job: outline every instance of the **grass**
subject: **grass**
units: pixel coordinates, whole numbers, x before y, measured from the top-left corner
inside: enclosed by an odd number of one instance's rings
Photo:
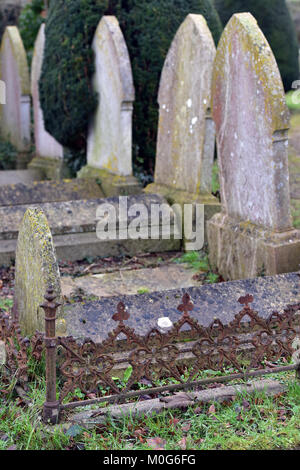
[[[145,294],[150,292],[149,288],[145,287],[142,287],[138,289],[137,292],[139,294]]]
[[[290,90],[286,95],[286,101],[288,108],[292,111],[299,111],[300,109],[300,102],[299,91],[297,90]]]
[[[13,396],[11,392],[6,395],[0,393],[0,451],[13,447],[22,450],[50,450],[73,449],[100,450],[147,450],[159,447],[168,450],[192,449],[199,450],[217,449],[226,450],[292,449],[300,445],[300,384],[294,380],[294,374],[278,374],[278,378],[288,384],[288,392],[270,398],[264,393],[249,396],[240,394],[234,401],[229,401],[222,404],[196,404],[185,411],[169,410],[158,414],[136,418],[128,416],[118,420],[109,418],[107,423],[89,430],[75,425],[68,429],[61,426],[50,427],[42,424],[40,412],[44,400],[45,384],[43,378],[30,385],[29,395],[33,406],[25,407],[21,400]]]
[[[196,272],[205,272],[205,283],[215,283],[219,281],[220,276],[216,273],[212,271],[209,261],[208,256],[204,251],[191,251],[183,254],[181,257],[174,260],[177,263],[183,263]]]
[[[10,311],[13,305],[13,300],[11,299],[4,298],[0,298],[0,309],[7,311],[7,312]]]
[[[217,161],[214,161],[212,172],[212,191],[214,194],[218,192],[220,190],[219,175],[219,170]]]

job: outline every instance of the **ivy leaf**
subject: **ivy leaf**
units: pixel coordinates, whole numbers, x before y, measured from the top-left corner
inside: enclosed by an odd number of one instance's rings
[[[72,425],[66,432],[65,434],[70,437],[75,437],[81,434],[82,432],[82,428],[78,425]]]

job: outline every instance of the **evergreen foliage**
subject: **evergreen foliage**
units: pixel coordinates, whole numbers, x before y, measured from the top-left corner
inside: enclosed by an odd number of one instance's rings
[[[158,113],[157,97],[159,81],[164,61],[172,40],[178,28],[188,13],[204,14],[216,42],[218,42],[222,29],[221,21],[210,0],[59,0],[51,0],[46,25],[46,48],[40,85],[41,102],[44,113],[46,129],[63,145],[77,151],[85,147],[89,117],[96,107],[97,99],[91,88],[91,78],[94,71],[93,56],[91,46],[96,27],[103,14],[115,15],[118,19],[126,41],[132,64],[136,96],[134,111],[133,134],[134,157],[135,163],[151,171],[154,166]]]
[[[92,89],[91,78],[94,71],[94,56],[91,46],[96,27],[100,19],[107,9],[108,0],[51,0],[45,27],[46,42],[44,58],[40,83],[40,98],[44,116],[46,130],[64,146],[77,150],[85,146],[89,118],[96,108],[97,98]]]
[[[153,172],[156,149],[158,114],[158,106],[157,102],[159,82],[164,62],[169,48],[178,28],[188,14],[193,13],[202,14],[206,19],[217,45],[222,31],[222,26],[217,13],[209,0],[133,0],[126,2],[131,5],[127,14],[125,8],[119,18],[129,50],[132,64],[136,94],[133,123],[134,162],[140,166],[144,163],[144,169]]]
[[[31,64],[32,57],[34,45],[39,29],[44,20],[41,15],[44,10],[44,0],[34,0],[25,6],[21,12],[19,19],[19,28],[25,49],[27,53],[28,63]]]

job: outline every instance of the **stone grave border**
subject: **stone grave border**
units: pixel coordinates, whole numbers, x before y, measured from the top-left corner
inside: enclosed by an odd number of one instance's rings
[[[300,365],[297,344],[300,332],[300,303],[287,306],[282,313],[274,312],[265,319],[252,309],[253,296],[248,294],[237,300],[243,307],[230,323],[224,325],[217,317],[207,328],[203,326],[191,316],[194,306],[189,294],[185,293],[178,308],[181,318],[167,329],[154,328],[141,337],[123,323],[131,316],[123,302],[118,302],[117,311],[112,317],[118,324],[102,343],[95,343],[90,338],[76,339],[72,336],[64,337],[56,337],[56,312],[59,307],[53,289],[49,288],[45,296],[45,301],[41,306],[45,312],[45,334],[38,332],[29,339],[22,337],[17,320],[11,321],[6,313],[0,311],[0,341],[4,342],[6,353],[6,367],[9,372],[15,374],[20,384],[26,387],[27,379],[29,351],[36,361],[40,361],[44,352],[46,359],[46,395],[43,410],[43,422],[57,424],[63,411],[103,403],[119,405],[128,399],[151,394],[198,389],[203,386],[213,383],[222,384],[238,379],[247,380],[251,377],[258,377],[279,372],[296,371],[296,377],[300,380]],[[82,401],[63,403],[64,399],[77,388],[86,393],[92,393],[97,387],[99,383],[108,388],[111,395]],[[133,386],[145,377],[150,381],[154,374],[159,377],[176,379],[179,383],[139,390],[132,390]],[[199,371],[212,370],[224,372],[224,366],[233,368],[228,375],[213,376],[199,380],[194,380]],[[128,366],[132,366],[132,372],[128,381],[120,387],[111,377],[121,377]],[[268,361],[277,361],[283,358],[288,359],[293,358],[293,362],[285,366],[268,365]],[[175,407],[180,407],[185,402],[193,403],[188,394],[184,394],[185,399],[175,398]],[[59,399],[57,399],[56,371],[59,371],[63,384],[59,391]],[[188,381],[182,379],[183,365],[191,368]],[[120,334],[126,337],[126,341],[120,339]],[[187,325],[189,330],[183,329]],[[164,401],[168,402],[169,396]]]

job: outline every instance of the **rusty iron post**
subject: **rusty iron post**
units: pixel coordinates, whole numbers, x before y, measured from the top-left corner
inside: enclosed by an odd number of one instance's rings
[[[49,288],[45,296],[45,301],[41,306],[45,312],[45,335],[46,365],[46,402],[44,403],[43,414],[43,421],[46,423],[56,424],[59,418],[60,404],[56,397],[56,355],[57,349],[56,326],[56,312],[60,304],[55,301],[56,297],[53,289]]]
[[[300,361],[297,365],[296,374],[296,379],[300,381]]]

